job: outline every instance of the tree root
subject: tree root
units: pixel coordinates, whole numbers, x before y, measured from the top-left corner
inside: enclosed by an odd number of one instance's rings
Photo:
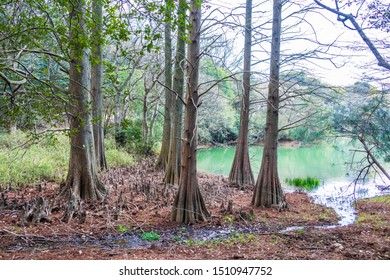
[[[51,222],[50,213],[51,215],[51,208],[48,203],[46,199],[41,196],[40,196],[30,202],[26,201],[23,206],[22,208],[22,212],[19,219],[22,224],[24,224],[28,222],[34,223],[47,222]]]

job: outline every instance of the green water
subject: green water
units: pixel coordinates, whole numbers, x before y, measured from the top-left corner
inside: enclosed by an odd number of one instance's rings
[[[315,146],[297,147],[278,147],[278,168],[280,177],[283,181],[288,178],[302,177],[300,178],[313,177],[318,179],[323,182],[329,179],[333,179],[337,180],[347,178],[349,171],[349,163],[352,157],[351,146],[347,144],[338,142],[340,143],[323,143]],[[202,172],[225,175],[229,175],[230,170],[234,156],[235,147],[219,147],[217,148],[203,149],[198,151],[198,170]],[[259,171],[262,157],[262,147],[251,147],[249,152],[251,159],[252,170],[255,177],[256,178]]]
[[[355,198],[360,199],[383,194],[379,189],[374,186],[378,183],[384,185],[390,184],[390,182],[376,181],[380,176],[370,178],[362,184],[360,183],[355,186],[351,187],[351,183],[357,174],[352,170],[350,163],[354,155],[354,162],[363,158],[364,154],[358,155],[351,151],[357,149],[349,142],[340,140],[336,142],[326,142],[316,145],[301,147],[278,147],[278,170],[283,187],[287,187],[284,179],[295,178],[305,178],[310,177],[320,179],[320,187],[311,189],[308,193],[314,198],[314,202],[330,207],[334,208],[340,218],[339,225],[345,225],[352,224],[355,220],[356,216],[355,209],[352,202]],[[198,151],[198,170],[201,172],[219,174],[228,176],[230,171],[235,151],[234,147],[222,147],[218,148],[205,149]],[[262,156],[263,147],[251,147],[250,152],[252,168],[253,173],[256,181],[259,172]],[[390,168],[390,164],[384,164],[385,168]]]

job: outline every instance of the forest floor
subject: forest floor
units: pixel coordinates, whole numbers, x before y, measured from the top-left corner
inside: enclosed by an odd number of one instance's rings
[[[190,226],[179,225],[170,221],[171,206],[176,191],[175,187],[164,185],[162,181],[162,172],[154,170],[152,160],[146,160],[132,167],[111,169],[101,176],[110,189],[109,199],[100,203],[84,202],[84,212],[75,216],[68,224],[62,221],[64,210],[63,206],[50,206],[58,194],[59,186],[49,182],[43,182],[35,186],[22,186],[17,190],[0,190],[0,260],[27,259],[51,260],[56,259],[66,260],[83,259],[184,259],[313,259],[317,260],[330,259],[390,259],[390,196],[379,197],[369,200],[359,201],[357,205],[358,218],[354,225],[330,227],[337,224],[338,218],[333,209],[314,204],[307,194],[300,192],[287,193],[286,198],[290,208],[284,212],[277,209],[253,208],[250,204],[252,193],[250,188],[242,190],[228,186],[226,177],[199,173],[200,186],[211,215],[209,221]],[[25,215],[27,205],[39,200],[44,201],[48,211],[40,223],[31,223]]]

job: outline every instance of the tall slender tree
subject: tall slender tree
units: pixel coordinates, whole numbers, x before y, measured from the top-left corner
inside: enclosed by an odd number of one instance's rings
[[[278,205],[283,201],[284,197],[278,173],[277,159],[278,137],[279,103],[279,88],[280,84],[279,80],[280,66],[281,21],[282,17],[282,0],[273,0],[273,12],[272,35],[270,70],[270,75],[268,93],[268,98],[265,131],[265,138],[262,162],[259,174],[256,182],[252,199],[252,204],[257,207],[261,206],[270,207],[273,205]]]
[[[209,216],[207,209],[200,191],[198,182],[196,161],[197,149],[197,116],[199,104],[199,73],[200,51],[201,4],[200,0],[191,0],[190,5],[190,26],[189,41],[187,57],[187,71],[188,79],[186,91],[186,97],[185,101],[186,105],[183,136],[183,142],[181,158],[181,169],[178,192],[173,205],[172,220],[180,223],[189,224],[193,224],[197,222],[206,220]]]
[[[161,149],[158,160],[157,166],[165,170],[168,163],[169,151],[171,136],[171,123],[173,99],[173,95],[171,91],[172,85],[172,24],[171,26],[172,18],[172,9],[174,5],[172,0],[165,0],[165,20],[164,37],[165,41],[164,45],[165,59],[165,95],[164,122],[162,140]]]
[[[185,48],[186,24],[187,16],[186,18],[187,5],[186,0],[179,0],[178,13],[178,25],[177,40],[173,81],[172,90],[174,95],[174,109],[172,113],[171,136],[169,151],[168,164],[165,170],[165,183],[174,184],[178,184],[180,171],[180,165],[181,159],[180,155],[181,147],[181,140],[182,120],[183,108],[184,78],[185,56]]]
[[[69,114],[71,135],[71,144],[69,166],[67,178],[61,192],[69,197],[69,205],[67,213],[71,215],[79,199],[103,200],[107,194],[108,190],[105,185],[101,182],[98,176],[95,154],[92,121],[91,99],[90,88],[90,66],[86,30],[85,16],[86,10],[86,6],[84,0],[74,0],[69,2],[69,7],[70,11],[69,16],[70,64],[69,77],[70,75],[69,91],[72,101]]]
[[[238,139],[236,147],[235,155],[229,177],[229,183],[242,187],[245,185],[254,185],[254,179],[250,163],[248,142],[250,95],[251,57],[252,33],[252,0],[246,0],[246,12],[245,33],[244,54],[243,93],[241,105],[240,125]]]
[[[93,129],[96,158],[98,168],[103,169],[107,169],[107,164],[105,156],[104,143],[103,109],[103,104],[102,81],[103,76],[102,69],[102,42],[103,44],[102,27],[103,15],[102,0],[92,0],[92,17],[93,21],[92,38],[92,45],[93,53],[92,51],[91,82],[91,90],[93,102],[93,114],[94,122]]]

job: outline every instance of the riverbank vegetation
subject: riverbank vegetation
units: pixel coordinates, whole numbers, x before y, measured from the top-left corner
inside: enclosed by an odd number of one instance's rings
[[[68,162],[70,153],[69,148],[69,138],[62,134],[52,135],[44,139],[40,139],[36,141],[29,139],[28,134],[16,130],[13,134],[0,134],[0,186],[3,188],[17,188],[24,185],[34,185],[44,181],[54,182],[60,184],[66,177],[68,169]],[[120,147],[116,147],[115,141],[111,138],[107,138],[105,142],[106,144],[106,155],[109,166],[114,168],[132,165],[135,161],[133,156]]]
[[[286,178],[285,181],[288,185],[294,186],[300,188],[308,190],[311,190],[319,187],[320,183],[320,180],[310,177],[306,177],[308,178],[296,178],[290,179],[292,178]]]

